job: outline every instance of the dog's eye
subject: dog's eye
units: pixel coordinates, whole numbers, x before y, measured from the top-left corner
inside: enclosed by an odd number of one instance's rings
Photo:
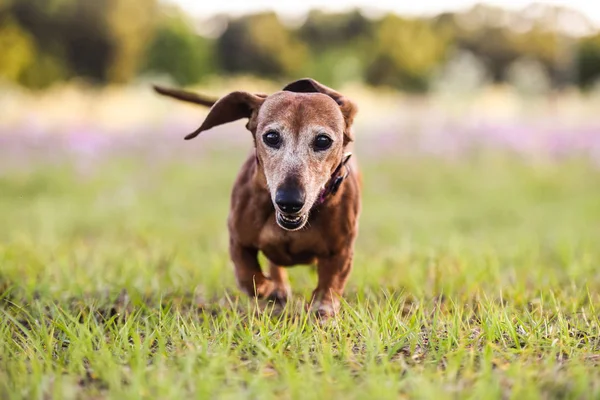
[[[319,151],[326,150],[331,147],[333,140],[327,136],[323,134],[321,134],[316,137],[313,143],[314,150]]]
[[[281,138],[279,133],[275,131],[269,131],[263,135],[263,139],[264,143],[268,145],[270,147],[277,148],[280,146],[281,142]]]

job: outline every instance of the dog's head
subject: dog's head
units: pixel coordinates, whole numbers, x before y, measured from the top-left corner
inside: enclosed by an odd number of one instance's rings
[[[213,127],[243,118],[248,118],[247,129],[251,131],[254,138],[258,163],[265,178],[275,210],[278,226],[290,231],[300,230],[307,223],[309,213],[332,174],[342,161],[345,146],[352,141],[351,127],[357,108],[351,101],[335,91],[311,79],[302,79],[289,84],[281,91],[271,95],[253,94],[246,92],[233,92],[215,102],[202,125],[197,130],[186,137],[188,140]]]

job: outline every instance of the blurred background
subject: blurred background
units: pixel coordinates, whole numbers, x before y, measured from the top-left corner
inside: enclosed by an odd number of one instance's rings
[[[0,0],[0,360],[0,392],[30,398],[139,398],[149,394],[159,398],[187,398],[192,392],[263,398],[268,392],[279,398],[300,397],[361,398],[362,393],[389,393],[441,398],[463,391],[515,398],[560,398],[597,391],[600,293],[600,4],[597,0],[545,1],[381,0]],[[363,175],[363,204],[352,274],[346,289],[348,319],[330,331],[308,329],[304,317],[273,326],[246,314],[251,301],[237,290],[228,251],[227,217],[233,180],[253,145],[243,120],[215,128],[188,142],[182,138],[200,125],[208,110],[154,94],[152,84],[180,87],[217,97],[236,89],[271,94],[289,82],[308,75],[352,98],[360,108],[354,125],[355,153]],[[297,311],[302,310],[318,278],[313,268],[294,268],[289,271]]]
[[[156,131],[159,123],[168,131],[183,134],[201,121],[202,112],[158,98],[149,90],[152,82],[192,88],[217,96],[234,89],[273,91],[290,81],[308,75],[355,98],[362,110],[357,123],[361,135],[383,133],[403,142],[399,150],[434,152],[452,155],[480,146],[505,147],[512,151],[557,156],[574,151],[598,158],[596,111],[600,102],[600,10],[589,2],[533,3],[514,1],[475,4],[462,0],[444,0],[404,5],[391,1],[332,1],[325,7],[317,2],[197,2],[189,0],[0,0],[0,129],[3,134],[19,131],[19,138],[26,134],[114,132],[127,133]],[[98,147],[90,140],[81,146]]]
[[[479,249],[479,245],[518,246],[516,239],[546,248],[567,238],[576,244],[597,235],[599,198],[596,185],[600,163],[600,8],[589,1],[531,3],[520,1],[474,3],[463,0],[438,0],[399,5],[396,1],[329,1],[327,6],[314,1],[0,0],[0,216],[6,228],[0,230],[0,238],[14,263],[3,268],[12,281],[28,277],[37,288],[45,276],[50,287],[80,291],[126,281],[144,290],[164,285],[186,287],[207,281],[207,274],[234,284],[227,266],[227,235],[225,225],[230,192],[236,173],[252,143],[243,120],[217,128],[188,143],[182,137],[199,126],[207,110],[158,96],[151,89],[152,84],[172,85],[219,97],[234,89],[270,93],[299,78],[310,76],[352,98],[360,107],[355,126],[356,150],[365,175],[365,201],[357,263],[380,260],[379,267],[391,269],[421,245],[423,256],[461,242],[466,249]],[[117,254],[98,261],[94,270],[79,268],[90,257],[98,257],[98,247],[124,255],[136,248],[147,262],[108,270],[107,265],[121,265]],[[62,266],[63,279],[58,278],[53,258],[61,247],[70,262]],[[408,285],[404,274],[392,281],[382,274],[361,277],[395,285]],[[22,265],[23,254],[46,260]],[[215,267],[197,270],[199,259]],[[406,252],[393,251],[402,242]],[[423,288],[417,279],[412,290]]]

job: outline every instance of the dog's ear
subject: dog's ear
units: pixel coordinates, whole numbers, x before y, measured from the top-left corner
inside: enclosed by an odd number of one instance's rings
[[[346,142],[352,141],[351,127],[358,109],[356,105],[352,101],[336,91],[310,78],[304,78],[291,83],[285,86],[283,90],[300,93],[321,93],[333,98],[339,106],[345,121],[346,127],[344,133]]]
[[[256,118],[259,109],[267,96],[263,94],[253,94],[246,92],[237,91],[229,94],[218,100],[211,108],[206,118],[200,127],[195,131],[185,137],[186,141],[194,138],[202,132],[210,129],[216,126],[235,121],[244,118],[249,118],[248,124],[246,125],[247,129],[254,133],[256,126]]]
[[[153,88],[156,93],[179,100],[192,103],[201,105],[207,107],[212,107],[217,101],[217,99],[208,97],[179,89],[162,87],[154,84]]]

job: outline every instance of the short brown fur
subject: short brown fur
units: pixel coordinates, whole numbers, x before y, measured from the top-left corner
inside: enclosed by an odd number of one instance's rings
[[[318,283],[313,293],[310,304],[319,315],[330,316],[339,310],[340,302],[351,268],[361,206],[360,195],[360,177],[354,160],[342,168],[347,175],[335,193],[324,190],[340,169],[345,154],[351,149],[352,136],[351,129],[357,106],[337,92],[311,79],[302,79],[286,86],[283,91],[270,95],[233,92],[217,101],[176,89],[155,88],[159,93],[182,100],[212,107],[201,127],[185,139],[190,139],[215,126],[248,117],[247,128],[252,132],[255,148],[243,165],[233,187],[228,224],[230,239],[230,255],[239,287],[249,295],[285,303],[291,294],[285,268],[298,264],[317,264]],[[280,189],[290,183],[304,195],[303,209],[292,215],[283,212],[276,200]],[[331,147],[325,151],[312,147],[317,136],[328,136],[332,142]],[[300,228],[289,229],[279,218],[280,214],[297,219],[304,218]],[[281,141],[279,149],[269,146],[263,136],[270,132],[276,132]],[[260,250],[268,260],[268,277],[263,273],[257,257]]]

